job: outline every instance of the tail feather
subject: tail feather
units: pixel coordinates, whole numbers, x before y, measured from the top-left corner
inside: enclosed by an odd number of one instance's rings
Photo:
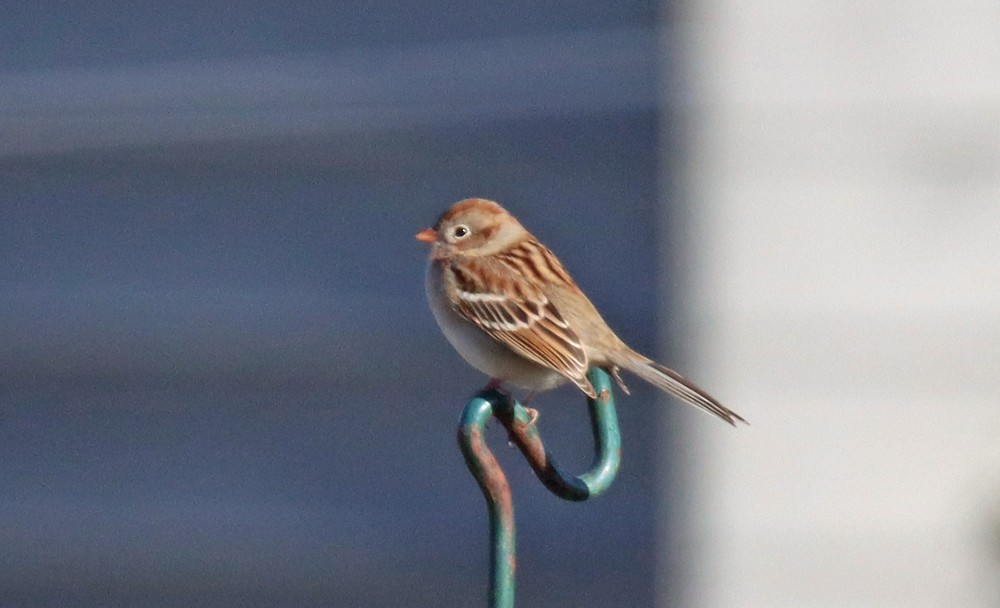
[[[635,353],[618,363],[620,366],[644,380],[679,399],[704,411],[715,415],[733,426],[738,422],[749,424],[742,417],[724,406],[699,387],[672,370],[647,359]]]

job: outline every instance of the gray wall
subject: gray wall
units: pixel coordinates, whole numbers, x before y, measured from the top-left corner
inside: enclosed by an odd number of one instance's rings
[[[885,608],[990,607],[1000,605],[1000,373],[1000,37],[1000,5],[995,1],[870,3],[713,0],[687,4],[679,20],[691,81],[684,181],[690,205],[700,211],[687,217],[693,281],[683,302],[699,373],[754,424],[737,438],[697,424],[681,436],[699,465],[690,476],[691,514],[676,527],[686,531],[690,557],[683,577],[689,605],[735,608],[878,606]]]

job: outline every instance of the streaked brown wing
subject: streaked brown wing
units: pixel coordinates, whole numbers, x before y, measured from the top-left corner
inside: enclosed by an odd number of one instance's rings
[[[588,368],[588,359],[580,339],[546,295],[520,272],[495,257],[491,260],[467,260],[451,266],[455,279],[457,310],[486,333],[532,361],[551,368],[571,380],[589,394],[594,391],[585,375]]]

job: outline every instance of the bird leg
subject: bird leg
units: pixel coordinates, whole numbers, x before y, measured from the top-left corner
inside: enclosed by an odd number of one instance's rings
[[[535,409],[527,406],[528,402],[534,396],[534,392],[530,392],[521,403],[530,417],[528,424],[529,426],[535,424],[539,417],[539,412]],[[487,391],[496,391],[506,395],[509,394],[502,388],[502,380],[498,378],[490,378],[484,390]]]
[[[502,388],[502,379],[496,378],[490,378],[484,390],[489,391],[495,390],[502,393],[507,394]]]

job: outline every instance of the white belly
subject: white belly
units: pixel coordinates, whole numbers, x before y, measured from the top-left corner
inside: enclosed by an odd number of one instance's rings
[[[442,269],[432,261],[428,266],[425,286],[430,307],[444,335],[466,362],[493,378],[533,391],[541,391],[553,388],[567,381],[562,375],[525,358],[489,336],[454,310],[447,298]]]

